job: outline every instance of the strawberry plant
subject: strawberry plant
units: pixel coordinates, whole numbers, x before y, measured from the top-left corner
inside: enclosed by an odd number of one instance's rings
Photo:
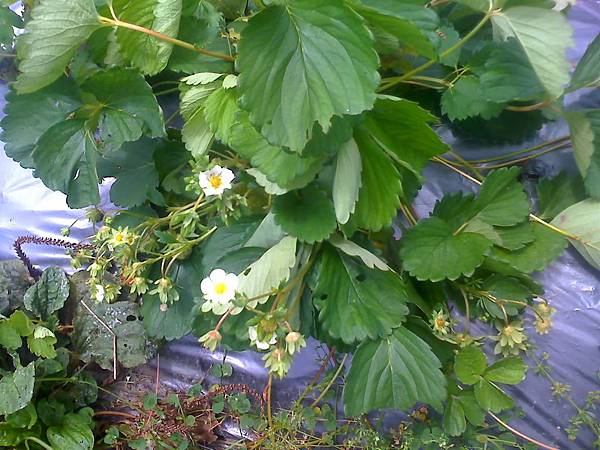
[[[148,338],[172,340],[193,332],[205,347],[260,350],[271,377],[285,377],[309,336],[353,357],[346,376],[343,397],[345,414],[355,417],[382,408],[408,410],[423,402],[439,413],[447,436],[457,436],[514,404],[501,385],[519,383],[527,374],[521,356],[529,347],[523,322],[533,320],[539,334],[549,331],[553,311],[532,275],[554,261],[570,242],[595,269],[600,268],[600,242],[594,226],[600,216],[600,109],[564,109],[565,94],[600,85],[600,37],[592,42],[572,74],[564,52],[574,43],[565,12],[550,1],[526,0],[321,0],[33,0],[25,2],[23,33],[16,38],[17,72],[1,124],[6,154],[33,172],[50,189],[62,191],[73,209],[99,204],[99,183],[111,178],[110,198],[117,208],[111,212],[92,210],[102,224],[87,248],[73,253],[73,265],[88,270],[90,295],[100,304],[112,302],[126,292],[132,295]],[[441,117],[455,133],[519,143],[549,121],[567,120],[571,135],[501,157],[471,161],[452,150],[436,131]],[[580,174],[539,181],[535,209],[525,190],[519,163],[569,145]],[[473,193],[451,192],[439,199],[429,217],[418,217],[411,206],[426,179],[423,170],[428,163],[442,164],[472,184]],[[488,334],[475,333],[469,323],[475,320],[488,324]],[[488,361],[480,348],[487,342],[493,344],[494,361]],[[2,16],[14,26],[22,24],[5,7]],[[10,50],[15,38],[8,32],[0,44]],[[461,323],[452,311],[462,310]]]

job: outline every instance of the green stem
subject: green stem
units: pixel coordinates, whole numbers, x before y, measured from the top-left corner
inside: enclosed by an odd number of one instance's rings
[[[449,153],[460,162],[465,165],[465,167],[469,169],[474,173],[477,178],[481,180],[484,178],[477,168],[474,166],[468,161],[463,158],[460,154],[450,149]]]
[[[486,169],[495,169],[505,167],[507,167],[534,159],[549,153],[569,147],[570,144],[564,143],[537,153],[520,158],[515,159],[496,164],[483,166],[478,166],[479,168]]]
[[[468,335],[470,331],[470,307],[468,295],[466,293],[464,289],[460,288],[459,288],[462,295],[464,299],[465,307],[465,316],[464,323],[465,333]]]
[[[232,56],[209,50],[202,48],[188,42],[183,41],[166,35],[144,27],[117,19],[113,19],[102,16],[99,16],[100,23],[105,26],[114,26],[129,29],[147,34],[157,39],[162,40],[198,53],[231,62],[235,60]]]
[[[156,97],[172,93],[177,92],[179,91],[179,87],[176,87],[172,88],[166,89],[164,90],[153,94],[156,96]]]
[[[318,397],[311,403],[310,407],[313,408],[320,402],[329,390],[335,381],[338,377],[344,367],[344,364],[347,358],[348,354],[345,354],[337,369],[332,378]]]
[[[34,442],[42,447],[47,450],[55,450],[54,448],[35,437],[31,436],[25,439],[25,443],[28,450],[29,448],[29,446],[27,442],[30,441]]]
[[[562,143],[570,139],[570,134],[562,137],[552,140],[547,141],[537,145],[527,148],[518,150],[504,154],[500,156],[483,159],[473,160],[468,160],[472,164],[479,164],[486,163],[503,160],[515,156],[519,156],[526,153],[530,153],[535,151],[555,144]]]
[[[493,14],[492,6],[490,3],[490,8],[479,23],[467,34],[453,45],[441,53],[439,55],[439,59],[443,58],[447,56],[463,46],[483,28],[489,20]],[[398,77],[393,77],[385,84],[381,85],[378,91],[380,92],[388,89],[396,85],[414,77],[416,75],[424,71],[436,63],[438,60],[429,60],[429,61],[406,73]]]

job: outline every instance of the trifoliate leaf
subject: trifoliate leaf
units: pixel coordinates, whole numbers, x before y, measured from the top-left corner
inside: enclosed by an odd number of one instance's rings
[[[525,220],[529,213],[529,202],[521,184],[516,181],[521,169],[517,167],[496,170],[490,173],[485,179],[478,196],[474,203],[474,207],[478,212],[475,217],[491,225],[498,226],[512,226]]]
[[[334,339],[342,340],[346,345],[385,336],[402,323],[408,313],[407,303],[414,292],[409,283],[393,272],[366,268],[362,263],[342,254],[330,247],[325,247],[316,267],[317,279],[313,290],[315,305],[319,311],[319,320],[324,331]]]
[[[162,144],[160,141],[144,138],[136,142],[126,143],[118,150],[104,153],[99,163],[102,176],[112,176],[117,178],[110,188],[110,198],[112,202],[122,207],[131,207],[139,205],[151,198],[156,204],[161,199],[161,195],[157,189],[159,182],[159,177],[153,157],[155,150]]]
[[[524,381],[528,367],[520,357],[508,357],[500,360],[488,367],[483,376],[488,381],[514,385]]]
[[[366,228],[370,230],[377,231],[386,226],[390,225],[398,210],[402,189],[400,174],[389,157],[365,128],[355,129],[354,139],[359,147],[362,165],[362,185],[359,191],[359,196],[354,213],[351,217],[350,222],[360,228]]]
[[[520,272],[529,273],[543,269],[562,253],[567,244],[566,239],[556,232],[538,223],[533,223],[532,228],[535,240],[521,249],[514,251],[510,251],[496,247],[493,248],[490,254],[490,259],[501,261],[509,265]]]
[[[432,59],[435,58],[435,49],[424,31],[433,31],[437,25],[438,19],[433,10],[412,4],[390,0],[364,0],[352,2],[352,8],[365,18],[370,28],[394,36],[407,49]]]
[[[600,233],[598,233],[598,225],[600,222],[600,201],[591,199],[587,199],[571,206],[562,212],[552,221],[552,225],[556,226],[574,235],[579,236],[580,240],[573,239],[569,239],[570,242],[581,255],[595,268],[600,269]]]
[[[463,231],[455,235],[455,230],[442,220],[436,217],[431,217],[421,221],[403,237],[400,253],[404,268],[413,276],[420,280],[440,281],[444,279],[454,280],[463,275],[469,276],[477,267],[483,263],[485,256],[492,245],[491,241],[482,235]]]
[[[275,216],[275,221],[286,232],[304,242],[311,243],[324,240],[334,231],[337,225],[333,203],[325,192],[312,185],[302,190],[289,192],[274,199],[272,210]]]
[[[362,166],[360,154],[356,142],[352,139],[342,145],[337,155],[335,175],[333,185],[332,195],[337,221],[341,224],[346,223],[354,211],[356,202],[358,200],[359,190],[361,186],[361,176]]]
[[[376,268],[383,271],[391,270],[387,264],[371,252],[352,241],[345,239],[339,234],[335,234],[330,237],[329,242],[331,244],[345,253],[350,256],[354,256],[360,258],[367,267],[372,269]]]
[[[569,80],[569,66],[565,56],[565,50],[572,45],[572,30],[565,16],[560,12],[548,9],[528,6],[514,6],[493,15],[494,39],[504,41],[514,37],[523,49],[533,69],[541,83],[549,94],[553,97],[559,97],[562,93]]]
[[[514,403],[511,397],[507,395],[504,391],[487,380],[481,377],[479,381],[475,386],[475,397],[480,406],[485,410],[487,410],[498,413],[505,409],[513,407]]]
[[[89,132],[85,131],[85,122],[81,120],[69,120],[55,124],[43,134],[37,142],[32,153],[35,170],[34,174],[42,180],[47,187],[53,190],[58,190],[67,194],[67,204],[73,208],[83,207],[98,203],[100,199],[98,189],[99,182],[96,170],[96,162],[97,152],[96,145]]]
[[[134,141],[140,138],[142,134],[152,137],[158,137],[164,135],[165,131],[161,110],[151,88],[142,76],[137,71],[116,68],[99,72],[88,79],[82,86],[83,91],[93,95],[93,100],[85,102],[81,112],[93,111],[86,125],[94,131],[97,127],[101,147],[108,149],[118,149],[123,142]]]
[[[585,87],[600,86],[600,35],[597,35],[587,48],[583,56],[579,62],[572,76],[568,90],[571,91]]]
[[[250,298],[269,293],[280,286],[283,282],[287,281],[290,275],[290,269],[296,264],[296,238],[290,236],[286,236],[278,243],[265,252],[262,256],[239,275],[239,281],[238,292]],[[260,303],[267,300],[269,296],[265,296],[263,299],[259,299]]]
[[[52,84],[34,93],[17,95],[13,90],[6,97],[7,103],[4,110],[6,115],[0,123],[2,130],[2,140],[5,144],[4,149],[7,155],[28,169],[33,167],[31,156],[36,141],[52,126],[64,120],[68,114],[78,108],[81,104],[79,88],[74,82],[63,77]]]
[[[348,416],[354,416],[381,408],[391,408],[405,410],[413,406],[416,401],[429,404],[441,411],[441,402],[446,398],[446,380],[440,369],[441,364],[428,345],[417,336],[403,327],[395,328],[391,335],[375,341],[366,341],[360,345],[354,355],[343,393],[345,411]]]
[[[361,17],[342,1],[324,2],[317,0],[287,0],[282,4],[270,6],[253,16],[242,32],[237,63],[240,71],[238,83],[241,94],[241,106],[250,112],[251,121],[260,128],[260,132],[273,144],[286,146],[295,151],[301,151],[310,138],[314,123],[318,122],[325,132],[329,129],[333,115],[354,115],[372,107],[375,97],[375,90],[379,82],[378,57],[372,47],[372,38]],[[273,55],[278,55],[278,63],[274,64]]]
[[[22,343],[21,336],[8,320],[2,320],[0,323],[0,346],[4,347],[10,350],[15,350],[21,347]]]
[[[113,6],[120,20],[135,24],[173,38],[177,38],[182,7],[182,0],[139,0],[135,1],[125,0],[113,0]],[[116,34],[117,40],[122,54],[126,60],[146,74],[153,75],[164,69],[167,64],[173,48],[173,43],[158,39],[148,34],[126,28],[118,27]]]
[[[125,141],[136,140],[144,133],[154,137],[164,133],[161,112],[149,86],[140,75],[130,70],[113,69],[97,73],[86,80],[82,87],[86,92],[82,93],[74,83],[62,79],[38,93],[14,97],[9,107],[10,117],[1,123],[6,126],[3,137],[8,141],[7,154],[26,167],[35,167],[35,173],[50,189],[59,190],[67,194],[67,202],[72,207],[81,207],[98,203],[97,145],[101,146],[103,151],[116,150]]]
[[[568,207],[582,200],[586,197],[583,183],[581,177],[575,175],[571,175],[566,172],[562,172],[553,178],[543,178],[537,183],[538,203],[538,217],[551,220]]]
[[[586,190],[592,198],[600,199],[600,109],[567,112],[565,115],[570,128],[575,160],[579,170],[584,180]]]
[[[6,415],[11,414],[26,407],[32,398],[35,378],[35,363],[33,361],[25,367],[17,367],[13,373],[4,376],[0,381],[0,415]]]
[[[442,113],[446,114],[451,121],[459,120],[463,120],[469,117],[480,115],[485,119],[489,119],[498,115],[503,110],[504,104],[496,103],[482,99],[481,87],[479,79],[476,76],[462,76],[453,86],[449,88],[442,94],[441,103]]]
[[[51,267],[43,271],[41,278],[31,287],[27,291],[24,298],[24,306],[36,316],[44,320],[48,319],[53,312],[61,309],[64,305],[69,295],[69,282],[64,272],[59,267]]]
[[[504,42],[499,42],[492,50],[485,63],[485,70],[480,77],[480,95],[486,100],[499,103],[517,100],[527,100],[540,98],[544,96],[545,90],[531,64],[523,48],[515,38],[509,38]]]
[[[31,20],[26,24],[25,33],[17,39],[17,54],[20,61],[19,68],[21,72],[14,85],[17,91],[21,93],[29,93],[49,85],[63,75],[64,70],[78,48],[93,32],[101,27],[93,0],[42,0],[32,9]]]
[[[312,181],[321,169],[328,158],[328,155],[302,155],[288,152],[283,148],[270,145],[260,133],[250,124],[247,113],[241,112],[237,116],[231,132],[229,145],[243,158],[249,160],[252,166],[262,172],[268,180],[285,189],[297,189],[305,186]]]
[[[465,432],[466,426],[466,422],[465,413],[461,402],[451,395],[446,405],[443,418],[444,431],[452,436],[458,436]]]
[[[487,367],[487,360],[482,350],[478,346],[471,345],[460,350],[455,359],[455,371],[458,378],[462,383],[469,384],[471,385],[477,383],[481,376],[485,371]]]

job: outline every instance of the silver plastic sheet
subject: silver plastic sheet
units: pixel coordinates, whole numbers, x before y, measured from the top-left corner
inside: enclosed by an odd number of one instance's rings
[[[600,389],[598,371],[600,367],[600,273],[589,266],[572,248],[536,277],[546,289],[545,296],[556,310],[553,328],[549,335],[539,337],[531,329],[529,333],[540,351],[550,353],[548,364],[557,380],[571,385],[571,396],[579,403],[583,402],[588,391]],[[12,243],[18,236],[29,234],[48,237],[61,237],[60,229],[73,223],[71,239],[77,241],[93,233],[91,224],[83,218],[84,210],[68,210],[63,193],[49,191],[29,170],[23,169],[0,151],[0,260],[14,257]],[[252,352],[209,353],[190,336],[167,344],[160,352],[160,379],[168,387],[182,391],[201,380],[218,381],[209,377],[210,366],[226,361],[234,367],[234,376],[227,381],[247,384],[262,392],[268,377],[259,353]],[[525,382],[510,390],[526,417],[510,422],[514,427],[539,440],[563,449],[588,450],[592,448],[592,434],[584,430],[577,441],[568,441],[564,430],[575,411],[565,402],[558,402],[551,395],[549,381],[530,370]],[[275,402],[284,405],[294,400],[316,373],[328,349],[312,339],[296,359],[287,379],[275,383],[273,393]],[[426,217],[437,199],[445,193],[460,190],[475,190],[473,183],[441,166],[432,165],[426,168],[426,183],[415,201],[416,212],[421,217]],[[576,46],[567,53],[574,64],[581,56],[587,45],[600,30],[600,0],[580,0],[570,13],[570,20],[574,27]],[[469,158],[499,155],[514,150],[514,146],[485,144],[454,136],[449,129],[441,129],[440,134],[453,148]],[[524,166],[526,176],[553,176],[561,170],[576,170],[568,149],[545,155]],[[29,245],[26,252],[37,266],[59,265],[69,270],[68,259],[61,250]],[[545,125],[535,137],[519,144],[519,149],[568,134],[566,124]],[[566,98],[569,106],[600,107],[600,97],[597,92],[588,91]],[[109,180],[101,188],[102,210],[113,208],[108,199]],[[147,366],[146,371],[155,371],[158,363],[156,359]],[[0,105],[8,88],[0,84]],[[234,435],[240,432],[232,426],[229,431]]]

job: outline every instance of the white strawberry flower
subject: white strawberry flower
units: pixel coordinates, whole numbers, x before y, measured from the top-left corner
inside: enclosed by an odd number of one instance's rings
[[[255,345],[259,350],[269,350],[270,346],[276,344],[277,340],[276,334],[274,331],[268,341],[262,341],[258,340],[258,335],[257,326],[250,326],[248,330],[248,335],[251,342],[251,345]]]
[[[217,165],[212,168],[199,174],[199,183],[206,196],[221,195],[226,190],[231,188],[234,177],[234,173],[229,169]]]
[[[203,279],[201,283],[201,289],[206,301],[203,304],[201,308],[203,312],[211,311],[217,315],[221,315],[228,311],[233,306],[232,301],[234,300],[239,282],[238,276],[232,273],[227,273],[222,269],[214,269],[207,278]]]

